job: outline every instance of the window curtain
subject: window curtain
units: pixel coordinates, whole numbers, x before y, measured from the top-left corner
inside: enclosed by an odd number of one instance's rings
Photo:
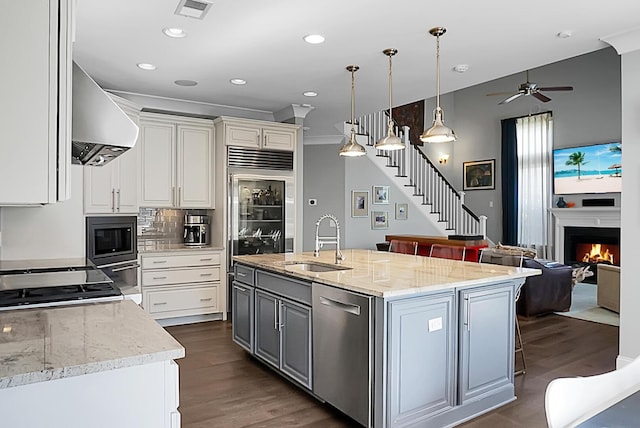
[[[502,193],[502,209],[503,213],[502,224],[502,243],[512,245],[518,244],[518,183],[516,125],[516,118],[511,119],[505,119],[501,121],[502,136],[501,149],[501,171]]]
[[[551,159],[553,135],[553,121],[550,112],[516,119],[517,163],[518,176],[517,185],[517,239],[518,245],[537,248],[539,257],[546,257],[550,256],[547,237],[548,223],[547,209],[551,206]]]

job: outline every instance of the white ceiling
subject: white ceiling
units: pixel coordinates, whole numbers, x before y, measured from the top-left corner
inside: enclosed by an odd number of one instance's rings
[[[203,21],[174,14],[179,0],[77,0],[74,58],[105,89],[137,93],[273,112],[281,110],[293,104],[310,104],[315,107],[305,119],[306,136],[337,135],[335,125],[350,118],[350,74],[344,68],[351,63],[361,66],[356,75],[356,116],[384,109],[388,104],[388,58],[381,53],[386,48],[396,48],[400,52],[393,58],[394,106],[435,96],[435,39],[427,30],[436,26],[446,26],[447,32],[441,39],[441,94],[607,47],[600,38],[640,26],[640,2],[633,0],[609,0],[605,3],[580,0],[539,0],[532,2],[513,0],[412,0],[383,1],[379,0],[216,0]],[[189,34],[183,39],[170,39],[160,31],[165,27],[181,27]],[[326,43],[319,45],[306,44],[301,37],[313,33],[325,35]],[[172,83],[180,78],[200,82],[196,87],[181,87]],[[550,82],[536,81],[540,86],[571,85],[571,75],[566,80]],[[140,61],[157,65],[156,71],[143,71],[135,66]],[[469,70],[463,74],[452,71],[455,64],[469,64]],[[248,80],[245,86],[230,85],[229,80],[238,77]],[[558,38],[555,34],[570,29],[572,38]],[[308,98],[301,94],[309,90],[318,91],[318,97]]]

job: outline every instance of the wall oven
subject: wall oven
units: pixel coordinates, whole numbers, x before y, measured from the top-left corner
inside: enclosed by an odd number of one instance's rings
[[[139,294],[138,279],[138,269],[137,234],[137,216],[106,216],[102,217],[86,217],[86,257],[105,273],[124,294]]]

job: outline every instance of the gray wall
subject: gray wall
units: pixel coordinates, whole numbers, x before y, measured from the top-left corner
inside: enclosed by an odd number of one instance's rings
[[[443,172],[456,188],[462,189],[462,162],[496,158],[496,190],[469,191],[466,195],[467,205],[477,214],[488,215],[488,234],[494,241],[501,240],[501,186],[499,176],[501,170],[500,153],[501,135],[500,120],[545,111],[552,111],[554,120],[554,147],[566,147],[592,143],[621,141],[621,101],[620,58],[612,47],[600,51],[530,70],[529,80],[543,86],[561,86],[570,85],[574,87],[573,92],[547,92],[552,101],[543,104],[531,97],[522,97],[505,105],[498,105],[504,96],[486,96],[487,93],[515,90],[527,79],[524,72],[454,92],[455,116],[451,124],[458,136],[447,170]],[[584,195],[564,197],[579,206]],[[620,194],[606,195],[614,198],[619,206]],[[488,206],[493,200],[493,208]],[[451,114],[445,110],[451,119]]]
[[[496,159],[496,190],[476,190],[466,192],[466,203],[476,214],[488,216],[488,236],[495,241],[501,240],[502,221],[500,170],[501,120],[551,110],[554,118],[554,147],[563,147],[602,142],[621,141],[621,96],[620,59],[612,47],[531,70],[528,78],[541,86],[574,86],[573,92],[548,92],[553,101],[543,104],[530,97],[523,97],[505,105],[497,105],[505,97],[485,95],[493,92],[514,91],[527,79],[524,72],[441,96],[441,105],[445,112],[445,123],[456,131],[459,139],[453,143],[424,145],[423,150],[455,188],[462,189],[462,164],[466,161]],[[434,234],[422,226],[423,222],[414,225],[409,209],[409,222],[393,221],[393,203],[406,201],[394,200],[400,193],[391,188],[390,226],[388,231],[370,230],[370,220],[362,218],[350,219],[350,196],[352,190],[370,190],[373,184],[387,185],[375,165],[349,158],[344,179],[343,194],[329,194],[323,204],[337,211],[343,206],[346,219],[345,243],[351,248],[371,248],[388,233]],[[312,160],[306,158],[310,146],[305,146],[305,161],[304,166],[305,186],[318,187],[320,179],[336,180],[321,170],[308,171],[307,167],[335,165],[338,161],[337,145],[328,150],[314,149]],[[425,128],[431,123],[435,99],[428,99],[425,106]],[[446,165],[437,164],[439,153],[448,153],[450,157]],[[564,197],[579,206],[586,195]],[[613,197],[620,206],[620,194],[597,195],[597,197]],[[305,220],[305,235],[310,234],[306,224],[316,220]],[[305,242],[313,244],[313,237],[305,236]]]
[[[342,236],[348,236],[344,213],[345,209],[344,200],[342,196],[345,188],[345,159],[337,155],[340,145],[327,144],[329,145],[304,145],[303,171],[304,179],[303,200],[301,201],[302,209],[303,251],[310,251],[314,249],[315,223],[320,216],[327,213],[335,215],[340,223]],[[328,224],[325,220],[320,231],[322,236],[334,235],[334,229],[329,229]],[[318,203],[313,206],[309,205],[309,199],[315,199]]]

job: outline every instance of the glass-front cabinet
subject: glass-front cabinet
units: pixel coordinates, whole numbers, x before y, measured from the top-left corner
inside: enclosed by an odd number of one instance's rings
[[[234,205],[232,223],[233,255],[238,255],[271,253],[280,253],[285,251],[284,243],[285,195],[285,182],[277,180],[248,180],[238,180],[234,185]]]

